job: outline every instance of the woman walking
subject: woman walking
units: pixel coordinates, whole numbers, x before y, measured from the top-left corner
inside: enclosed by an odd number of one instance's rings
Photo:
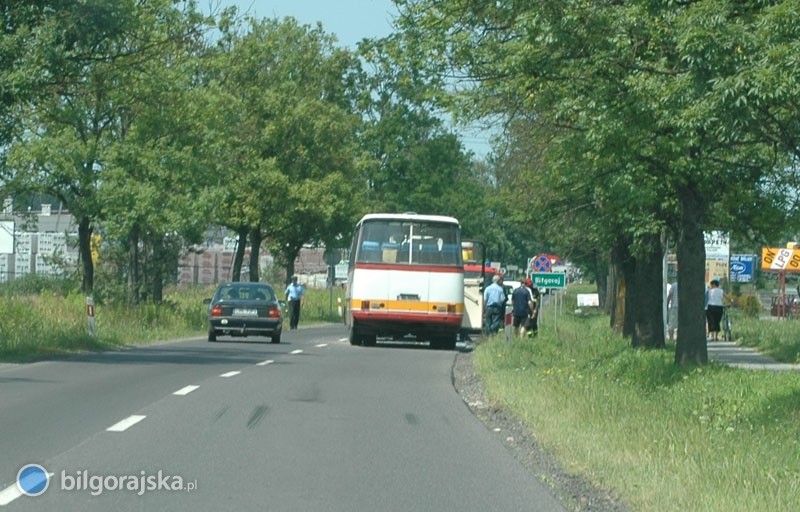
[[[723,307],[724,291],[719,287],[720,283],[715,279],[710,281],[709,288],[707,292],[707,303],[706,314],[708,325],[709,339],[712,341],[719,341],[720,324],[723,313]]]

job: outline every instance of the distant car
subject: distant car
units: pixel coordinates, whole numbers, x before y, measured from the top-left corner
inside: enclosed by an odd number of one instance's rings
[[[277,298],[272,286],[266,283],[235,282],[220,284],[217,288],[212,298],[208,298],[203,301],[208,307],[208,341],[213,342],[217,340],[217,336],[222,335],[239,337],[256,336],[270,337],[272,343],[280,343],[284,313],[283,305]]]

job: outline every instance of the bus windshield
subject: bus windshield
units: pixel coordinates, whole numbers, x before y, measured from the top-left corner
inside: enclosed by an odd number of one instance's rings
[[[459,224],[428,221],[414,221],[390,219],[372,219],[364,221],[357,246],[356,261],[360,263],[382,263],[412,265],[444,265],[451,266],[462,265]]]

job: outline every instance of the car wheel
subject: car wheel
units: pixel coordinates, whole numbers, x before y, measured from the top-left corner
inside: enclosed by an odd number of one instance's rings
[[[213,329],[209,329],[208,334],[208,338],[207,338],[209,342],[215,342],[217,339],[216,335],[216,331]]]
[[[271,343],[276,344],[280,343],[281,339],[281,334],[279,331],[277,334],[273,334],[271,338]]]
[[[371,335],[362,335],[362,344],[365,346],[370,347],[374,347],[376,344],[377,340],[377,336],[373,334]]]

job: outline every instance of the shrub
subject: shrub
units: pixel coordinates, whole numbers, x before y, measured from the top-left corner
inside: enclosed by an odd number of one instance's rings
[[[744,315],[749,318],[757,318],[762,311],[762,307],[759,298],[755,295],[745,295],[740,298],[739,305]]]

